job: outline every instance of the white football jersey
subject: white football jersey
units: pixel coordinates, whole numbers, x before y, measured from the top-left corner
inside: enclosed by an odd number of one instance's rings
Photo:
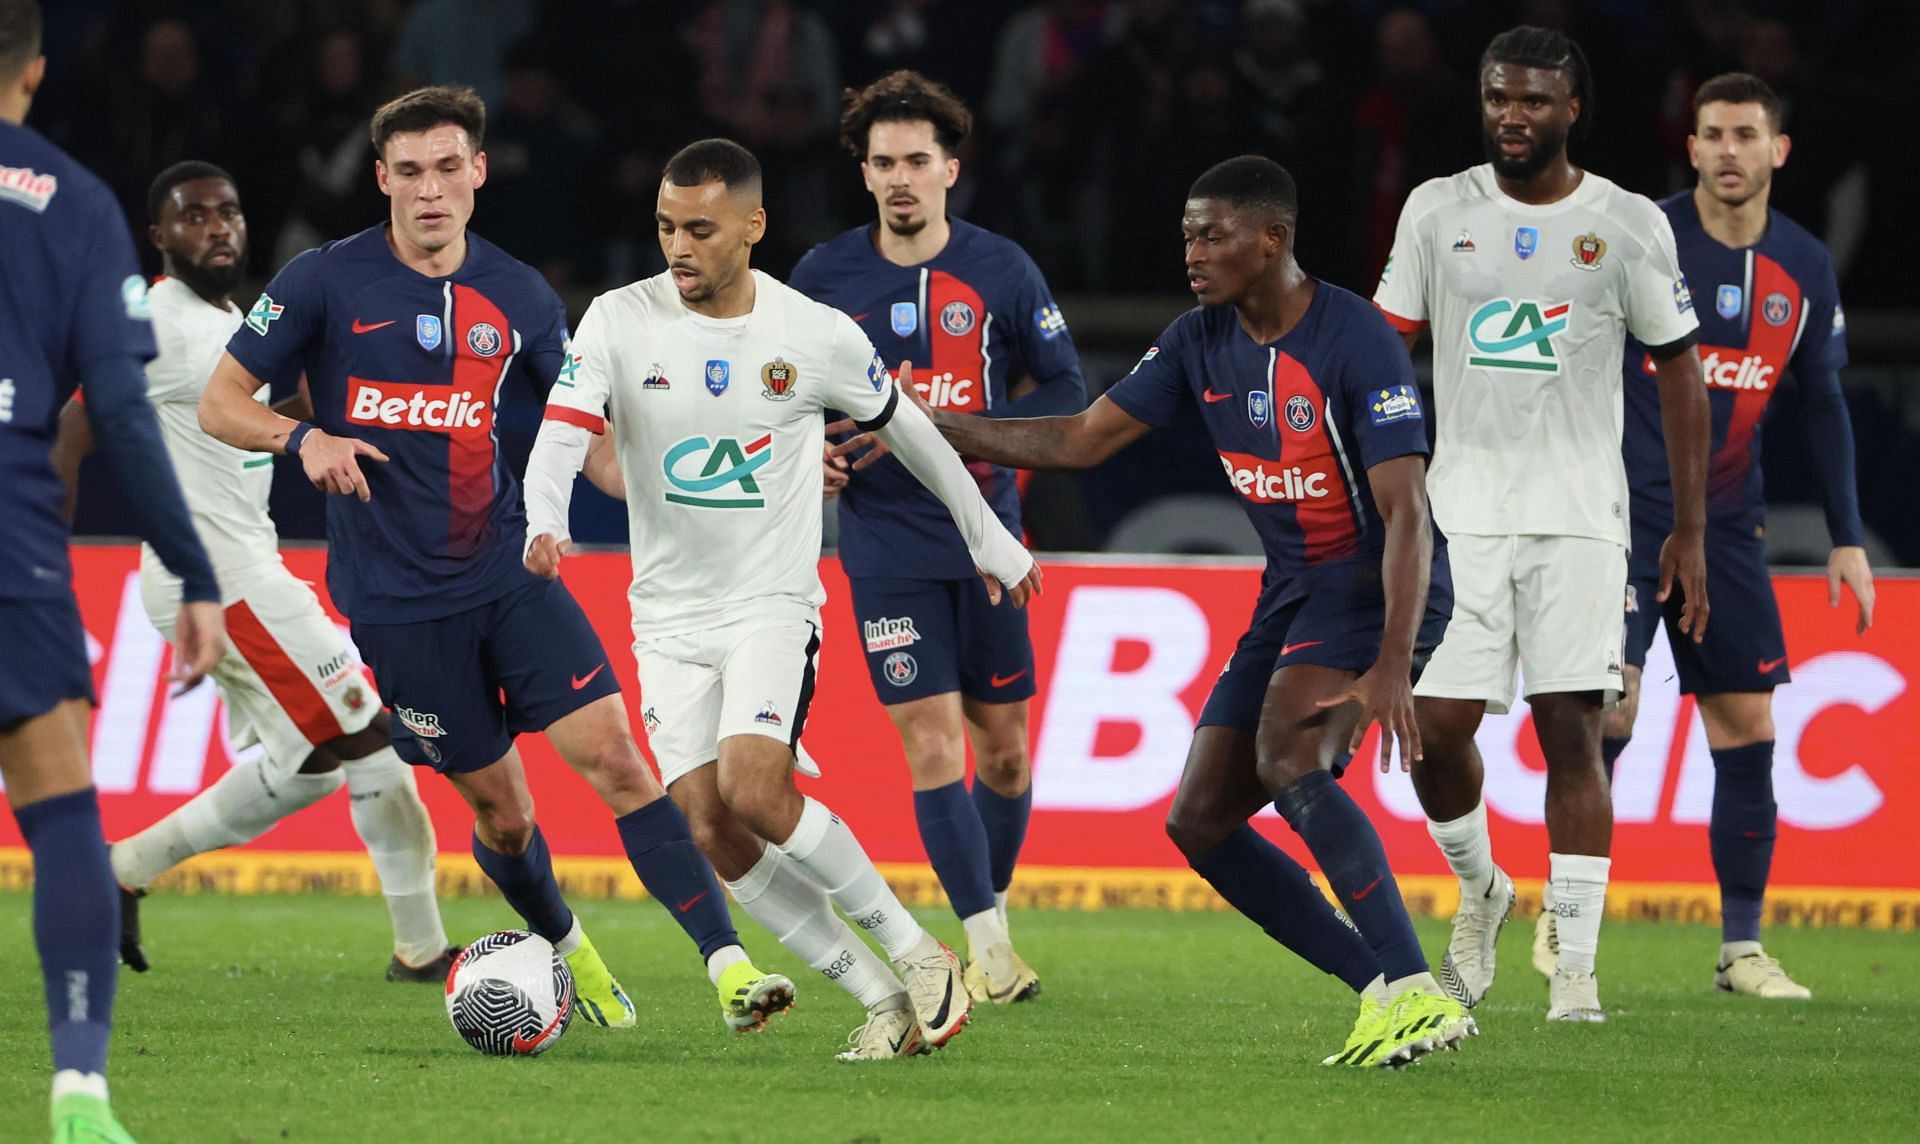
[[[634,629],[654,635],[699,629],[758,605],[820,606],[826,597],[816,569],[821,545],[825,410],[831,408],[863,421],[880,417],[893,395],[891,380],[868,338],[850,318],[755,270],[755,308],[746,316],[714,320],[687,309],[667,273],[598,296],[582,320],[548,400],[547,417],[612,432],[627,485]]]
[[[1680,341],[1698,328],[1668,219],[1653,202],[1589,171],[1572,194],[1550,205],[1523,204],[1499,191],[1490,163],[1418,187],[1406,202],[1374,302],[1403,330],[1431,326],[1437,438],[1428,484],[1435,521],[1447,532],[1586,536],[1628,544],[1627,483],[1621,454],[1624,336],[1658,347]]]
[[[249,567],[278,561],[278,536],[268,511],[273,455],[235,449],[201,430],[196,410],[204,388],[230,337],[245,321],[239,308],[222,309],[205,301],[182,281],[169,278],[155,283],[149,295],[158,354],[146,367],[147,395],[155,410],[163,438],[198,534],[225,591]],[[178,586],[149,545],[142,545],[142,573],[160,583]],[[264,385],[256,395],[264,403],[269,395]]]

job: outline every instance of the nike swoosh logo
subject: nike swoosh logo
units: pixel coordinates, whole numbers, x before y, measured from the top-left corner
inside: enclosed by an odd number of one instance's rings
[[[864,312],[852,316],[852,320],[857,323],[869,317],[871,312]]]
[[[990,677],[990,685],[994,688],[999,688],[1007,686],[1022,678],[1026,673],[1026,669],[1006,676],[995,674]]]
[[[1207,403],[1215,403],[1231,398],[1233,393],[1216,393],[1210,389],[1203,390],[1202,396]]]
[[[537,1034],[530,1038],[517,1033],[513,1036],[512,1047],[516,1053],[528,1053],[553,1034],[554,1030],[567,1017],[568,1009],[561,1006],[552,1021]]]
[[[915,1025],[909,1024],[896,1039],[889,1042],[893,1052],[897,1055],[905,1043],[913,1034],[915,1030]]]
[[[395,324],[395,319],[376,323],[366,324],[357,318],[353,321],[351,329],[354,334],[365,334]]]
[[[946,990],[939,1008],[933,1021],[929,1023],[929,1028],[939,1028],[945,1024],[949,1014],[953,991],[952,977],[949,973],[946,985]]]
[[[574,676],[571,680],[572,689],[577,691],[583,689],[607,666],[603,663],[584,676]]]
[[[1772,660],[1762,660],[1758,661],[1758,671],[1762,674],[1769,674],[1780,666],[1786,662],[1787,656],[1782,656]]]
[[[684,902],[678,903],[676,906],[677,911],[684,914],[706,897],[710,891],[703,891],[702,893]]]
[[[1374,889],[1378,887],[1384,879],[1384,875],[1379,875],[1374,880],[1361,890],[1355,891],[1352,895],[1353,900],[1358,901],[1363,900],[1372,893]]]
[[[1284,645],[1280,654],[1283,656],[1291,654],[1296,651],[1314,646],[1318,646],[1325,641],[1306,641]]]

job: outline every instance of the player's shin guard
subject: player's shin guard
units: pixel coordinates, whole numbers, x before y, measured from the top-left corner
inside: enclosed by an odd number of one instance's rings
[[[1723,943],[1760,940],[1760,922],[1777,830],[1777,808],[1773,795],[1771,776],[1774,742],[1766,741],[1711,752],[1716,775],[1709,828],[1711,856],[1721,892]]]
[[[257,762],[233,767],[213,785],[147,829],[113,845],[112,864],[115,879],[129,889],[144,889],[155,877],[193,855],[249,842],[292,814],[332,794],[346,781],[338,769],[320,774],[279,774]]]
[[[1426,973],[1428,968],[1377,834],[1365,814],[1329,773],[1315,770],[1295,780],[1281,791],[1274,804],[1309,848],[1345,910],[1369,945],[1389,982]]]
[[[1322,971],[1338,978],[1359,993],[1382,972],[1373,952],[1358,932],[1336,913],[1299,864],[1252,828],[1245,824],[1190,865],[1230,903],[1276,941]]]
[[[890,959],[898,960],[910,954],[926,935],[885,882],[849,828],[824,805],[807,796],[804,809],[791,836],[776,847],[830,896],[836,906],[854,922],[880,942]]]
[[[1003,894],[1010,885],[1027,831],[1032,809],[1032,784],[1018,796],[1009,798],[994,791],[976,776],[972,786],[972,798],[986,837],[992,889],[996,895]]]
[[[503,854],[487,847],[475,833],[472,842],[472,854],[483,872],[493,881],[509,904],[527,924],[530,931],[558,946],[574,929],[574,915],[562,897],[552,869],[550,852],[540,828],[535,825],[526,851],[518,855]]]
[[[1557,965],[1558,969],[1590,974],[1594,972],[1599,931],[1604,913],[1605,894],[1610,870],[1610,859],[1606,857],[1552,853],[1550,857],[1550,877],[1559,951]]]
[[[1630,737],[1619,738],[1605,737],[1602,740],[1602,756],[1603,766],[1610,786],[1613,781],[1617,761],[1630,742]]]
[[[108,858],[95,789],[90,788],[15,808],[16,822],[33,856],[35,875],[33,914],[35,940],[41,962],[55,1071],[73,1070],[83,1074],[104,1074],[118,970],[119,900]]]
[[[349,791],[351,820],[376,869],[393,925],[395,954],[407,966],[425,965],[441,955],[449,946],[435,896],[435,834],[411,769],[391,748],[383,748],[363,758],[342,763]]]
[[[963,920],[994,910],[994,889],[992,885],[986,833],[975,805],[968,797],[964,783],[958,780],[939,788],[914,791],[913,800],[918,828],[929,859],[956,915]]]
[[[664,796],[615,820],[628,860],[650,895],[660,901],[698,947],[703,960],[722,948],[740,944],[713,868],[697,848],[684,815],[671,799]]]
[[[768,845],[760,860],[739,879],[726,885],[740,907],[774,935],[780,944],[870,1008],[892,1000],[904,999],[907,991],[891,970],[835,913],[832,901],[823,889],[783,855],[779,848]]]

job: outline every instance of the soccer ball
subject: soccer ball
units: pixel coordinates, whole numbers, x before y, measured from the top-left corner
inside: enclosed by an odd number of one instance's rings
[[[456,1031],[472,1046],[486,1054],[538,1056],[559,1040],[570,1022],[575,994],[574,980],[564,960],[549,942],[527,931],[507,930],[488,934],[469,945],[455,961],[448,975],[445,998],[448,1015]]]

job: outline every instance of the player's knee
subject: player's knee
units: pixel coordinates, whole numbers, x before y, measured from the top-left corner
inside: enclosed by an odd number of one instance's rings
[[[529,802],[522,805],[486,805],[476,809],[476,830],[485,846],[497,853],[516,855],[526,852],[532,841],[534,828],[533,808]]]
[[[1010,791],[1016,794],[1028,786],[1030,769],[1029,756],[1024,744],[1017,743],[1008,745],[989,745],[975,752],[976,780],[984,782],[992,789],[1004,794]]]
[[[916,786],[925,789],[961,781],[965,773],[964,749],[958,736],[946,733],[943,729],[909,728],[902,732],[902,745]]]
[[[1221,815],[1209,813],[1205,809],[1176,804],[1169,812],[1165,825],[1168,837],[1191,864],[1219,844],[1236,824],[1228,824]]]

